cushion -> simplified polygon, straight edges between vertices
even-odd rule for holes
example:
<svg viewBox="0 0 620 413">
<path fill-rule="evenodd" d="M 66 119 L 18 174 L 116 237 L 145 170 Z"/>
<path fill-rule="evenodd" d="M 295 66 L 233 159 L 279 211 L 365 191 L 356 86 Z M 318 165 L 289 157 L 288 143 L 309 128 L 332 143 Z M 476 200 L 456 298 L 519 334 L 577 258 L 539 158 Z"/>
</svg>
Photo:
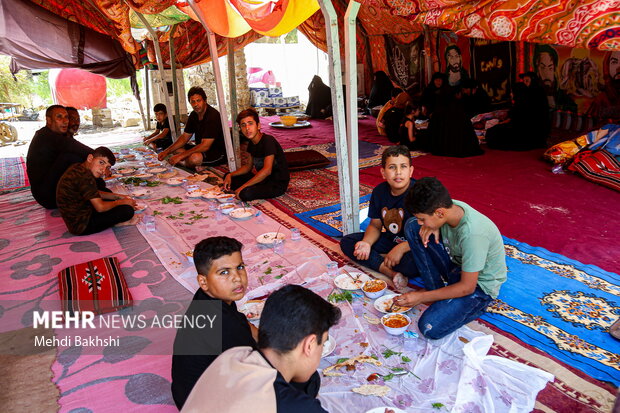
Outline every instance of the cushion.
<svg viewBox="0 0 620 413">
<path fill-rule="evenodd" d="M 330 160 L 320 153 L 315 150 L 301 150 L 303 151 L 285 152 L 285 156 L 287 161 L 289 171 L 312 169 L 325 167 L 330 164 Z"/>
<path fill-rule="evenodd" d="M 118 261 L 117 257 L 106 257 L 79 264 L 64 269 L 58 273 L 59 283 L 59 291 L 63 310 L 72 313 L 76 311 L 93 311 L 96 315 L 115 311 L 133 304 L 132 296 L 127 286 Z"/>
<path fill-rule="evenodd" d="M 597 151 L 585 151 L 581 152 L 574 157 L 573 163 L 569 165 L 568 169 L 580 174 L 586 179 L 601 185 L 606 186 L 620 192 L 620 162 L 612 154 L 605 150 Z"/>
</svg>

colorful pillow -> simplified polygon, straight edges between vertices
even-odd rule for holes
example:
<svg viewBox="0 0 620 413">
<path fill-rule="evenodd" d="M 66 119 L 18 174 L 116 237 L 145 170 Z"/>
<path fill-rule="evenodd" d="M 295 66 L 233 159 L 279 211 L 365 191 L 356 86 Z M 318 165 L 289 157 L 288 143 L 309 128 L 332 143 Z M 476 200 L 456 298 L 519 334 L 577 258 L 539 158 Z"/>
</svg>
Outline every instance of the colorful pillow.
<svg viewBox="0 0 620 413">
<path fill-rule="evenodd" d="M 325 167 L 330 164 L 329 159 L 315 150 L 301 150 L 303 151 L 285 152 L 285 156 L 287 161 L 289 171 L 312 169 Z"/>
<path fill-rule="evenodd" d="M 93 311 L 96 315 L 115 311 L 133 304 L 132 296 L 127 286 L 116 257 L 106 257 L 75 265 L 64 269 L 58 273 L 59 283 L 59 291 L 63 310 L 72 313 L 76 311 Z"/>
<path fill-rule="evenodd" d="M 580 174 L 586 179 L 596 183 L 610 188 L 620 192 L 620 162 L 612 154 L 605 150 L 587 151 L 581 152 L 574 157 L 573 163 L 569 165 L 568 169 Z"/>
</svg>

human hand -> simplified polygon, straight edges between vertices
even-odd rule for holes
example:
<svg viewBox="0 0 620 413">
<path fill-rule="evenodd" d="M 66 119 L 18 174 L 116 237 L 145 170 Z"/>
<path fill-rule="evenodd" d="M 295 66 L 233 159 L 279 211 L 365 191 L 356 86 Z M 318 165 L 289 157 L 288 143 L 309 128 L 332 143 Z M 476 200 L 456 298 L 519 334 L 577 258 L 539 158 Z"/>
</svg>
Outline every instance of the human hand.
<svg viewBox="0 0 620 413">
<path fill-rule="evenodd" d="M 362 241 L 360 241 L 355 244 L 355 246 L 353 254 L 357 259 L 362 260 L 367 260 L 369 257 L 371 246 L 368 242 Z"/>
<path fill-rule="evenodd" d="M 423 292 L 412 291 L 401 295 L 394 298 L 394 303 L 399 306 L 404 307 L 413 307 L 423 302 Z"/>
<path fill-rule="evenodd" d="M 408 283 L 408 278 L 406 277 L 402 274 L 397 272 L 392 279 L 393 282 L 396 289 L 403 289 L 407 287 Z"/>
<path fill-rule="evenodd" d="M 440 233 L 439 229 L 433 229 L 428 227 L 422 226 L 420 229 L 419 234 L 421 239 L 424 246 L 427 247 L 431 235 L 434 235 L 435 239 L 435 243 L 439 244 L 439 237 Z"/>
<path fill-rule="evenodd" d="M 231 174 L 227 174 L 224 179 L 223 182 L 223 188 L 225 191 L 230 190 L 230 186 L 231 184 L 232 178 Z"/>
<path fill-rule="evenodd" d="M 159 161 L 163 161 L 165 159 L 168 154 L 168 152 L 164 150 L 158 154 L 157 158 Z"/>
<path fill-rule="evenodd" d="M 391 269 L 395 266 L 399 264 L 404 254 L 405 253 L 401 252 L 400 248 L 394 247 L 385 255 L 384 260 L 383 262 L 385 266 Z"/>
<path fill-rule="evenodd" d="M 245 187 L 242 187 L 238 188 L 238 189 L 234 191 L 235 196 L 239 199 L 241 199 L 240 197 L 240 193 L 244 188 Z"/>
<path fill-rule="evenodd" d="M 169 158 L 168 161 L 171 165 L 175 165 L 176 164 L 182 160 L 182 158 L 180 154 L 176 154 L 178 155 L 174 155 Z"/>
</svg>

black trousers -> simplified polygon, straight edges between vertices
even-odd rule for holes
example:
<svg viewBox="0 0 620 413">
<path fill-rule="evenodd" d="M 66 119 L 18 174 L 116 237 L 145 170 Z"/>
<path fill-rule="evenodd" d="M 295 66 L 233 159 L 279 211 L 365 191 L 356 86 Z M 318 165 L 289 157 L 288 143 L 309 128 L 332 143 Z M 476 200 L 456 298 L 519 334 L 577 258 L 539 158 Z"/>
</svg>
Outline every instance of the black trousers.
<svg viewBox="0 0 620 413">
<path fill-rule="evenodd" d="M 240 192 L 239 197 L 243 201 L 250 201 L 258 199 L 268 199 L 277 197 L 285 193 L 288 186 L 288 182 L 281 182 L 272 180 L 269 177 L 258 183 L 245 188 Z M 250 172 L 243 175 L 233 176 L 231 182 L 231 189 L 236 190 L 251 179 L 255 175 Z"/>
<path fill-rule="evenodd" d="M 94 210 L 88 224 L 82 235 L 87 235 L 100 232 L 117 224 L 123 222 L 130 220 L 134 215 L 134 208 L 129 205 L 121 205 L 101 213 Z"/>
</svg>

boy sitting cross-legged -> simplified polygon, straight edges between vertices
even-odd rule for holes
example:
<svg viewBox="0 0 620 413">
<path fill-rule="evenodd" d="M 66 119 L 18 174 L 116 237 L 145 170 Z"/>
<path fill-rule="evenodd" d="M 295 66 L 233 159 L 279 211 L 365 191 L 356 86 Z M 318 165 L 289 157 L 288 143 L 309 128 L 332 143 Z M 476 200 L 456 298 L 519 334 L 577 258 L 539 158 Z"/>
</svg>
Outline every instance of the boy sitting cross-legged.
<svg viewBox="0 0 620 413">
<path fill-rule="evenodd" d="M 167 109 L 165 105 L 161 103 L 157 103 L 153 108 L 155 115 L 157 121 L 155 131 L 151 134 L 143 139 L 144 144 L 154 149 L 165 149 L 172 145 L 172 140 L 169 120 L 167 116 Z"/>
<path fill-rule="evenodd" d="M 405 233 L 426 290 L 409 292 L 395 298 L 396 305 L 411 306 L 431 302 L 420 318 L 418 324 L 420 332 L 427 338 L 440 339 L 483 314 L 489 303 L 498 296 L 500 286 L 505 282 L 507 272 L 503 241 L 498 229 L 491 220 L 463 202 L 452 200 L 447 190 L 436 178 L 426 177 L 417 181 L 407 196 L 406 207 L 414 217 L 405 224 Z"/>
<path fill-rule="evenodd" d="M 114 155 L 107 147 L 99 147 L 89 154 L 84 162 L 75 164 L 69 167 L 59 180 L 56 190 L 56 201 L 61 215 L 70 233 L 77 235 L 86 235 L 96 233 L 121 223 L 134 224 L 139 221 L 139 216 L 134 216 L 135 201 L 128 196 L 99 190 L 96 179 L 104 176 L 108 168 L 114 165 L 116 160 Z"/>
<path fill-rule="evenodd" d="M 404 202 L 406 194 L 415 181 L 411 178 L 414 169 L 412 165 L 409 149 L 405 145 L 387 147 L 382 154 L 381 165 L 381 174 L 386 181 L 374 188 L 370 199 L 369 214 L 371 221 L 364 233 L 355 233 L 344 236 L 340 243 L 342 251 L 351 259 L 389 277 L 398 288 L 406 286 L 409 278 L 417 277 L 417 268 L 412 258 L 409 247 L 404 234 L 404 224 L 411 215 L 404 209 Z"/>
</svg>

